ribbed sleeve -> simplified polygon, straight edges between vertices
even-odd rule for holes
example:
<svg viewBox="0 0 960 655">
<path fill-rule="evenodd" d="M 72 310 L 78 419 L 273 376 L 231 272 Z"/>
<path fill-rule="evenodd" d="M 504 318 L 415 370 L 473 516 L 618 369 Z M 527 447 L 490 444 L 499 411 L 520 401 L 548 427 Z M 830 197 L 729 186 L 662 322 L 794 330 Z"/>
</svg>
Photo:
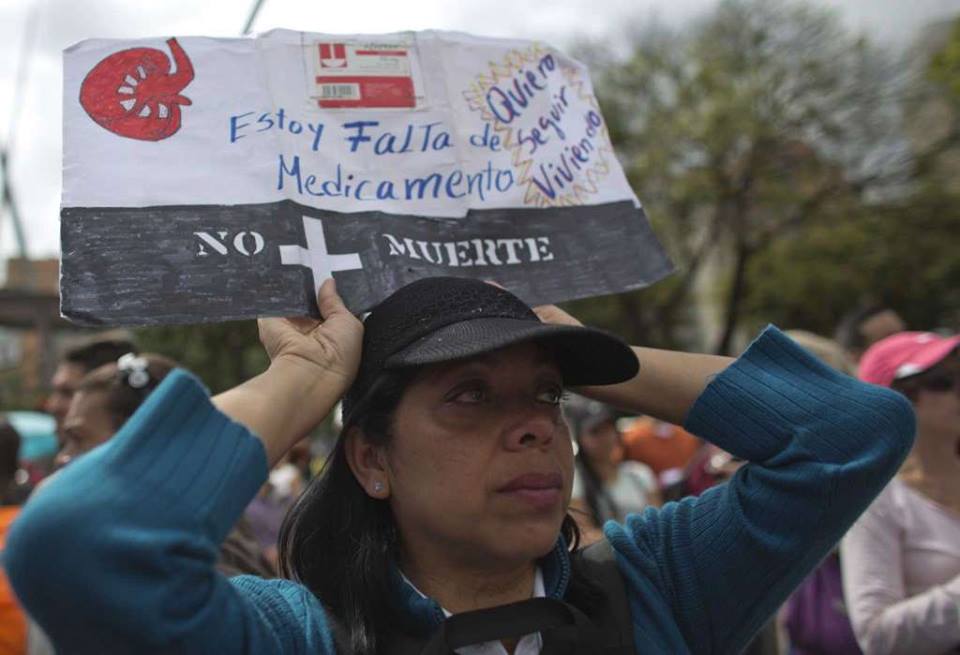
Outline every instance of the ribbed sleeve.
<svg viewBox="0 0 960 655">
<path fill-rule="evenodd" d="M 620 566 L 631 590 L 634 618 L 669 608 L 669 618 L 637 630 L 637 648 L 676 648 L 679 637 L 691 653 L 736 653 L 776 610 L 789 593 L 831 548 L 893 475 L 911 447 L 914 429 L 913 409 L 904 397 L 888 389 L 867 385 L 827 367 L 771 326 L 760 336 L 736 362 L 712 380 L 688 414 L 685 428 L 749 462 L 728 482 L 695 497 L 629 518 L 626 525 L 607 524 L 606 533 L 618 553 Z"/>
<path fill-rule="evenodd" d="M 686 429 L 747 460 L 761 462 L 772 458 L 789 446 L 810 447 L 821 462 L 848 463 L 870 454 L 883 458 L 895 470 L 910 447 L 914 430 L 913 408 L 902 395 L 884 388 L 866 384 L 826 366 L 771 325 L 754 341 L 740 359 L 709 384 L 688 415 L 685 425 Z"/>
<path fill-rule="evenodd" d="M 162 383 L 162 393 L 152 393 L 143 406 L 123 427 L 114 438 L 103 458 L 103 465 L 123 476 L 139 480 L 138 490 L 143 501 L 148 501 L 152 489 L 163 489 L 187 511 L 210 528 L 209 538 L 219 545 L 267 478 L 267 462 L 262 443 L 243 426 L 229 419 L 210 403 L 206 390 L 195 377 L 181 369 L 170 374 Z M 187 438 L 174 439 L 180 435 L 193 435 Z"/>
<path fill-rule="evenodd" d="M 62 653 L 199 653 L 331 653 L 332 647 L 323 610 L 311 594 L 292 582 L 251 579 L 236 587 L 214 569 L 218 546 L 267 477 L 266 457 L 260 441 L 213 406 L 200 382 L 182 370 L 170 374 L 112 440 L 73 462 L 30 499 L 11 531 L 4 562 L 20 600 Z"/>
</svg>

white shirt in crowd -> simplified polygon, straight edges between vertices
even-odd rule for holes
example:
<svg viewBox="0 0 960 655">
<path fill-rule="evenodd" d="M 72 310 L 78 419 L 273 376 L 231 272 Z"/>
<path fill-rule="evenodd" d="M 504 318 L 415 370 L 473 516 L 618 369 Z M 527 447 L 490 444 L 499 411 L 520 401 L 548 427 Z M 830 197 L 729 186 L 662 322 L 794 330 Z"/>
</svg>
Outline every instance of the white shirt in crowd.
<svg viewBox="0 0 960 655">
<path fill-rule="evenodd" d="M 866 655 L 937 655 L 960 651 L 960 515 L 934 502 L 895 478 L 861 517 L 841 542 L 841 559 L 845 600 L 857 640 Z"/>
<path fill-rule="evenodd" d="M 620 463 L 615 479 L 605 484 L 607 494 L 616 506 L 618 511 L 615 516 L 608 516 L 616 520 L 621 521 L 629 514 L 640 512 L 644 508 L 650 504 L 650 496 L 658 487 L 656 476 L 648 466 L 639 462 L 628 460 Z M 575 472 L 572 494 L 572 499 L 583 500 L 585 491 L 581 472 L 578 466 Z M 601 498 L 601 511 L 610 515 L 609 507 L 604 507 Z"/>
</svg>

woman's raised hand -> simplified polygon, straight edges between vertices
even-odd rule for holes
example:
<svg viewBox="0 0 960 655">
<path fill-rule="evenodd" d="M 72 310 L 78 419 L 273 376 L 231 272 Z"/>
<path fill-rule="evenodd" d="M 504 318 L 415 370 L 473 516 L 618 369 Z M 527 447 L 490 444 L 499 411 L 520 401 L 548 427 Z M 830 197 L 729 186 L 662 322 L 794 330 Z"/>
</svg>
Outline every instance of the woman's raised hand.
<svg viewBox="0 0 960 655">
<path fill-rule="evenodd" d="M 318 296 L 318 304 L 323 320 L 272 318 L 259 321 L 260 338 L 271 359 L 271 365 L 264 373 L 214 398 L 215 405 L 233 419 L 245 425 L 263 442 L 269 465 L 277 462 L 290 447 L 323 421 L 352 382 L 359 365 L 363 332 L 362 323 L 347 310 L 337 292 L 333 280 L 329 279 L 321 286 Z"/>
<path fill-rule="evenodd" d="M 304 318 L 269 318 L 258 321 L 260 338 L 272 362 L 283 360 L 320 372 L 330 373 L 342 378 L 345 386 L 349 386 L 356 374 L 360 359 L 363 333 L 363 325 L 345 306 L 337 293 L 334 280 L 330 278 L 323 283 L 318 294 L 318 305 L 323 320 Z"/>
</svg>

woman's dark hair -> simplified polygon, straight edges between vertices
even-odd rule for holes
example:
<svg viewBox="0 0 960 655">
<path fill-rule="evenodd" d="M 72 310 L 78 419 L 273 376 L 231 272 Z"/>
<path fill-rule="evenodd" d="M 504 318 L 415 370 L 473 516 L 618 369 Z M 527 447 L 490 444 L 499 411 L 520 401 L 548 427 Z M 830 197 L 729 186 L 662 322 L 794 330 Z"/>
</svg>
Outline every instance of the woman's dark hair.
<svg viewBox="0 0 960 655">
<path fill-rule="evenodd" d="M 404 393 L 417 374 L 418 367 L 383 372 L 346 421 L 334 450 L 321 471 L 287 515 L 281 527 L 279 545 L 281 574 L 306 586 L 346 630 L 352 651 L 358 655 L 374 655 L 385 630 L 391 627 L 402 629 L 401 619 L 389 602 L 391 567 L 400 554 L 398 532 L 388 503 L 369 497 L 353 475 L 346 458 L 345 437 L 352 428 L 359 428 L 373 444 L 386 444 L 391 436 L 394 413 Z M 579 544 L 579 533 L 573 520 L 567 515 L 560 532 L 572 549 Z"/>
<path fill-rule="evenodd" d="M 142 354 L 131 358 L 129 366 L 122 356 L 118 362 L 113 362 L 103 365 L 87 374 L 78 385 L 77 392 L 104 392 L 106 408 L 112 419 L 115 429 L 119 429 L 136 411 L 146 398 L 178 364 L 169 358 L 154 354 Z"/>
<path fill-rule="evenodd" d="M 605 487 L 590 458 L 582 446 L 581 441 L 582 435 L 578 434 L 577 438 L 578 444 L 581 444 L 575 457 L 575 464 L 581 476 L 584 498 L 592 519 L 594 526 L 601 527 L 606 520 L 617 517 L 619 509 L 616 503 Z M 601 508 L 601 500 L 604 504 L 606 511 Z"/>
<path fill-rule="evenodd" d="M 90 372 L 104 365 L 115 362 L 126 353 L 136 353 L 136 347 L 131 341 L 124 339 L 101 339 L 68 350 L 63 357 L 64 362 L 80 366 L 86 372 Z"/>
<path fill-rule="evenodd" d="M 15 492 L 15 479 L 19 464 L 19 453 L 21 445 L 21 437 L 15 428 L 0 415 L 0 505 L 14 504 Z"/>
</svg>

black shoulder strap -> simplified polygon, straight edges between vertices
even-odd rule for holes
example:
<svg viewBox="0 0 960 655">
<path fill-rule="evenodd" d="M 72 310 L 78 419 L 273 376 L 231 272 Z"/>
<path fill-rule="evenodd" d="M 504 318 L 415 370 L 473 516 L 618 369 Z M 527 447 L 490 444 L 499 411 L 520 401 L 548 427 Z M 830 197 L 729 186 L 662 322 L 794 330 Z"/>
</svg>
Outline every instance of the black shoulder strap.
<svg viewBox="0 0 960 655">
<path fill-rule="evenodd" d="M 609 541 L 604 538 L 587 547 L 577 551 L 571 555 L 571 565 L 581 576 L 597 585 L 603 592 L 607 605 L 603 614 L 595 619 L 603 633 L 608 635 L 607 641 L 613 643 L 612 635 L 617 635 L 617 641 L 626 653 L 633 653 L 634 638 L 632 617 L 624 581 L 616 561 L 616 555 Z"/>
</svg>

